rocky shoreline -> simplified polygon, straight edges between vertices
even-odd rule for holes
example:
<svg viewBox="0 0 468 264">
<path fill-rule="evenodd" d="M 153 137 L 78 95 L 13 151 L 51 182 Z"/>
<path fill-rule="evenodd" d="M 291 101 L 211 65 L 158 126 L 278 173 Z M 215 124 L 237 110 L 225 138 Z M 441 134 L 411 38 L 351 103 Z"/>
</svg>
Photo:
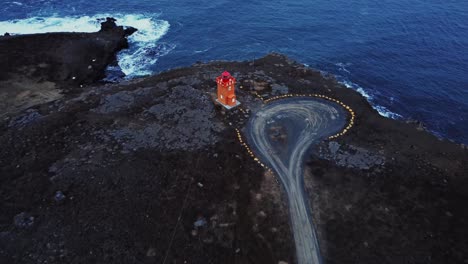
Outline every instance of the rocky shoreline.
<svg viewBox="0 0 468 264">
<path fill-rule="evenodd" d="M 0 127 L 0 262 L 5 263 L 232 263 L 295 263 L 295 252 L 284 193 L 275 176 L 258 165 L 238 142 L 235 127 L 242 131 L 249 117 L 264 104 L 257 95 L 266 99 L 276 95 L 317 93 L 338 99 L 351 107 L 356 114 L 355 126 L 344 135 L 313 146 L 306 166 L 305 183 L 325 263 L 463 263 L 468 261 L 468 212 L 464 209 L 468 194 L 468 151 L 456 144 L 438 139 L 417 125 L 381 117 L 360 94 L 341 85 L 333 78 L 295 62 L 280 54 L 270 54 L 256 61 L 202 63 L 119 84 L 99 83 L 105 67 L 115 59 L 115 53 L 127 45 L 125 37 L 130 33 L 109 20 L 98 33 L 64 33 L 0 37 L 0 86 L 2 116 Z M 227 69 L 239 80 L 237 95 L 244 108 L 227 111 L 213 103 L 216 75 Z M 41 68 L 40 58 L 55 58 L 46 61 L 47 67 Z M 38 89 L 43 89 L 42 97 L 33 96 Z M 31 52 L 22 54 L 38 40 Z"/>
<path fill-rule="evenodd" d="M 0 108 L 5 112 L 12 112 L 27 108 L 35 104 L 42 103 L 60 98 L 63 90 L 67 93 L 77 87 L 97 82 L 105 77 L 105 71 L 108 65 L 113 64 L 116 60 L 116 55 L 120 50 L 128 48 L 127 37 L 135 32 L 136 28 L 117 26 L 114 18 L 106 18 L 101 24 L 101 30 L 94 33 L 57 33 L 22 35 L 10 35 L 0 36 Z"/>
</svg>

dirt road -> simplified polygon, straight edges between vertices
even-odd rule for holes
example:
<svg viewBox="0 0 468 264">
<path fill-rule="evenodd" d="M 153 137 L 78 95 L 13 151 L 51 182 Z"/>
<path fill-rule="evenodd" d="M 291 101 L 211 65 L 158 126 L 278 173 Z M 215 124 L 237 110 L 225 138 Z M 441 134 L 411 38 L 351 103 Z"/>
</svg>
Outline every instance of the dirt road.
<svg viewBox="0 0 468 264">
<path fill-rule="evenodd" d="M 311 145 L 339 131 L 346 125 L 346 115 L 344 109 L 337 104 L 325 100 L 314 98 L 302 97 L 300 98 L 289 98 L 275 101 L 264 106 L 250 119 L 247 129 L 247 139 L 258 157 L 277 173 L 285 189 L 288 199 L 290 215 L 296 248 L 297 260 L 299 264 L 314 263 L 322 263 L 319 245 L 306 197 L 304 193 L 303 182 L 303 164 L 305 155 Z"/>
</svg>

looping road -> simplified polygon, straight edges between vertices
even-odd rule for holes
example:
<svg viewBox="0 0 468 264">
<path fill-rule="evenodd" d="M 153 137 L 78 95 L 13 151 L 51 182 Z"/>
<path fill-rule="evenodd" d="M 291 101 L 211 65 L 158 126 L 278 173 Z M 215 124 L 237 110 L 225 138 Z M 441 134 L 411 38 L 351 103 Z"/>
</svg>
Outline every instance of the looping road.
<svg viewBox="0 0 468 264">
<path fill-rule="evenodd" d="M 282 183 L 288 198 L 289 210 L 296 249 L 298 264 L 322 263 L 317 236 L 313 224 L 303 186 L 303 164 L 306 153 L 310 146 L 340 131 L 346 125 L 346 113 L 340 105 L 326 100 L 309 97 L 300 97 L 298 98 L 288 98 L 271 102 L 265 105 L 254 114 L 249 121 L 247 128 L 247 139 L 249 144 L 260 159 L 276 172 Z"/>
</svg>

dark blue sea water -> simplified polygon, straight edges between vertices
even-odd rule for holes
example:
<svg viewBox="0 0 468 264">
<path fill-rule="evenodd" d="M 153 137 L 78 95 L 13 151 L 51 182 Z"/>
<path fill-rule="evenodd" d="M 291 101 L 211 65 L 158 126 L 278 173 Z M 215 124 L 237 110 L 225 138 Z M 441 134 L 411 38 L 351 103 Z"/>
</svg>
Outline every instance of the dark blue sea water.
<svg viewBox="0 0 468 264">
<path fill-rule="evenodd" d="M 124 0 L 102 1 L 80 0 L 42 0 L 4 1 L 0 5 L 0 32 L 22 33 L 56 31 L 95 31 L 99 26 L 95 18 L 110 15 L 119 18 L 118 22 L 139 28 L 140 32 L 131 37 L 132 48 L 119 55 L 121 69 L 130 77 L 148 74 L 180 66 L 187 66 L 197 61 L 253 59 L 272 51 L 284 53 L 307 65 L 336 75 L 342 82 L 364 94 L 380 113 L 389 117 L 421 120 L 434 134 L 459 142 L 468 143 L 468 0 L 434 0 L 363 0 L 359 1 L 329 0 L 306 1 L 262 0 L 219 1 L 193 0 L 165 1 L 149 0 Z"/>
</svg>

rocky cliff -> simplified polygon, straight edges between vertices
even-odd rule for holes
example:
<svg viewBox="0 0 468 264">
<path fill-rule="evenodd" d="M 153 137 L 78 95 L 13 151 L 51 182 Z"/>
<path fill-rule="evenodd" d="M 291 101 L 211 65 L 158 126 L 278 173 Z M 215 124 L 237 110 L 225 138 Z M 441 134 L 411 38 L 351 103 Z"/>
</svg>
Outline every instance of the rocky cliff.
<svg viewBox="0 0 468 264">
<path fill-rule="evenodd" d="M 0 108 L 9 112 L 24 109 L 35 104 L 60 98 L 62 90 L 70 90 L 76 87 L 95 82 L 104 78 L 106 67 L 115 61 L 117 52 L 128 47 L 127 37 L 137 30 L 130 27 L 116 26 L 114 18 L 107 18 L 101 25 L 101 31 L 93 33 L 57 33 L 22 35 L 12 35 L 6 34 L 0 38 Z"/>
<path fill-rule="evenodd" d="M 119 84 L 89 83 L 102 77 L 102 71 L 118 49 L 125 46 L 125 29 L 112 27 L 111 32 L 104 31 L 88 34 L 59 34 L 5 37 L 0 40 L 2 56 L 10 58 L 8 66 L 3 60 L 2 82 L 18 82 L 16 89 L 33 93 L 47 81 L 60 86 L 59 96 L 50 100 L 25 103 L 21 112 L 4 110 L 0 126 L 0 261 L 4 263 L 295 263 L 295 253 L 284 194 L 274 175 L 260 167 L 239 143 L 235 129 L 242 131 L 249 116 L 262 106 L 263 101 L 276 95 L 315 93 L 338 99 L 351 107 L 356 114 L 355 124 L 345 135 L 314 145 L 307 163 L 305 181 L 325 263 L 462 263 L 468 259 L 468 213 L 465 209 L 468 196 L 468 151 L 463 147 L 437 138 L 413 124 L 384 118 L 377 113 L 362 96 L 338 83 L 331 77 L 297 63 L 282 55 L 272 54 L 255 61 L 202 63 Z M 227 111 L 213 102 L 216 75 L 227 69 L 239 80 L 237 94 L 242 107 Z M 32 38 L 45 41 L 26 52 L 28 42 L 17 43 Z M 42 67 L 38 61 L 39 53 L 46 59 Z M 15 62 L 12 53 L 24 58 Z M 22 86 L 24 77 L 30 86 Z"/>
</svg>

